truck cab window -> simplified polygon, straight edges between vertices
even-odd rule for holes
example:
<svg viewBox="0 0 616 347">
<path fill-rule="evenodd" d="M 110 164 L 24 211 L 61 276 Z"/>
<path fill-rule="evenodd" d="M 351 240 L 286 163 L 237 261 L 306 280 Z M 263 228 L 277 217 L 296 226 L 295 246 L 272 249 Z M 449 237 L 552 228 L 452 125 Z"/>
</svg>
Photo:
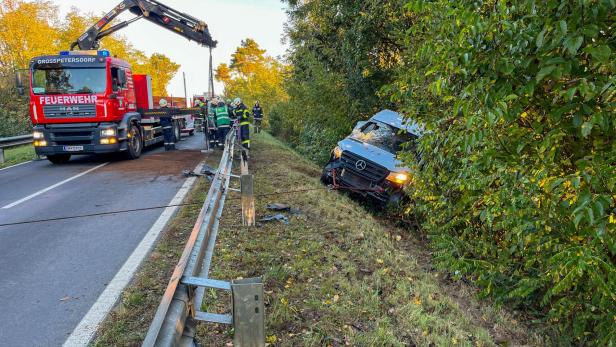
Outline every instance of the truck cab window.
<svg viewBox="0 0 616 347">
<path fill-rule="evenodd" d="M 114 67 L 111 68 L 112 83 L 112 87 L 114 92 L 116 92 L 120 90 L 121 89 L 126 89 L 126 75 L 124 70 L 120 68 Z"/>
</svg>

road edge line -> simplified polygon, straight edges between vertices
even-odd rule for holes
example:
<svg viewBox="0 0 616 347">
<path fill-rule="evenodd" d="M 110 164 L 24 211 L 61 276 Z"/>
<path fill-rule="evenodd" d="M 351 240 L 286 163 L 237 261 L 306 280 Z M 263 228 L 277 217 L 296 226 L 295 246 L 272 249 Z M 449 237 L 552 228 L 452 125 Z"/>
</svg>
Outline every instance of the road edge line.
<svg viewBox="0 0 616 347">
<path fill-rule="evenodd" d="M 0 171 L 6 170 L 12 168 L 23 165 L 29 163 L 34 162 L 34 160 L 31 160 L 27 161 L 15 164 L 4 168 L 0 168 Z"/>
<path fill-rule="evenodd" d="M 83 347 L 88 346 L 94 337 L 100 325 L 115 306 L 125 288 L 132 280 L 137 271 L 151 251 L 158 240 L 160 235 L 178 211 L 180 206 L 172 206 L 166 208 L 151 227 L 123 265 L 106 287 L 64 343 L 62 347 Z M 176 194 L 170 201 L 169 205 L 178 205 L 183 201 L 191 190 L 197 180 L 197 177 L 190 177 L 185 181 Z M 204 162 L 202 162 L 196 167 L 195 172 L 199 172 Z"/>
<path fill-rule="evenodd" d="M 104 166 L 110 163 L 106 162 L 82 172 L 78 174 L 40 190 L 25 197 L 15 201 L 0 208 L 3 209 L 9 209 L 16 206 L 21 204 L 31 199 L 47 192 L 65 184 L 83 176 Z"/>
</svg>

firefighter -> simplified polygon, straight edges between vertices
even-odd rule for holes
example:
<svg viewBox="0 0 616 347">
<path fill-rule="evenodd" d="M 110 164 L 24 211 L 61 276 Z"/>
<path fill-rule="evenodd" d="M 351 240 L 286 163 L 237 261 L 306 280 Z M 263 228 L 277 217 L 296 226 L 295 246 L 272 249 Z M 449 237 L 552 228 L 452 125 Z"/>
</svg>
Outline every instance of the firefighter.
<svg viewBox="0 0 616 347">
<path fill-rule="evenodd" d="M 236 119 L 238 119 L 240 127 L 240 138 L 241 144 L 244 149 L 249 150 L 250 148 L 249 128 L 250 122 L 250 114 L 246 107 L 242 102 L 240 98 L 235 98 L 234 103 L 235 107 L 234 112 Z"/>
<path fill-rule="evenodd" d="M 233 121 L 235 120 L 235 116 L 234 111 L 235 106 L 233 102 L 229 99 L 227 99 L 226 102 L 226 107 L 227 107 L 230 119 Z"/>
<path fill-rule="evenodd" d="M 218 132 L 217 137 L 219 141 L 218 143 L 219 147 L 222 146 L 224 147 L 225 141 L 226 138 L 231 126 L 231 120 L 229 116 L 229 111 L 225 103 L 222 99 L 218 100 L 217 98 L 216 103 L 214 110 L 215 114 L 215 121 L 218 128 Z"/>
<path fill-rule="evenodd" d="M 263 111 L 258 100 L 257 100 L 252 110 L 252 114 L 254 119 L 255 133 L 260 133 L 263 116 Z"/>
<path fill-rule="evenodd" d="M 214 98 L 209 101 L 209 105 L 207 115 L 207 119 L 208 133 L 210 141 L 210 146 L 214 146 L 218 145 L 217 128 L 215 118 L 215 107 L 218 99 Z"/>
<path fill-rule="evenodd" d="M 173 131 L 173 122 L 172 117 L 169 113 L 168 103 L 165 99 L 161 99 L 159 102 L 160 109 L 166 113 L 160 117 L 160 123 L 163 129 L 164 145 L 166 151 L 170 151 L 175 150 L 175 141 Z"/>
</svg>

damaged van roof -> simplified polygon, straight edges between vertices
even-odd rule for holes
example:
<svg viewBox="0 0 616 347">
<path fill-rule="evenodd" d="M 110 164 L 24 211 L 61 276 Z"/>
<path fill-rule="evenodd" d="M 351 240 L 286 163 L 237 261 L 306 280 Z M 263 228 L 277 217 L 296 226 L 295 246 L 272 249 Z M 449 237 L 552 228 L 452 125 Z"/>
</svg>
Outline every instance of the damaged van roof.
<svg viewBox="0 0 616 347">
<path fill-rule="evenodd" d="M 374 115 L 371 119 L 390 125 L 396 128 L 403 129 L 412 134 L 420 137 L 423 132 L 422 126 L 415 122 L 409 119 L 405 119 L 403 115 L 394 111 L 390 110 L 382 110 Z"/>
</svg>

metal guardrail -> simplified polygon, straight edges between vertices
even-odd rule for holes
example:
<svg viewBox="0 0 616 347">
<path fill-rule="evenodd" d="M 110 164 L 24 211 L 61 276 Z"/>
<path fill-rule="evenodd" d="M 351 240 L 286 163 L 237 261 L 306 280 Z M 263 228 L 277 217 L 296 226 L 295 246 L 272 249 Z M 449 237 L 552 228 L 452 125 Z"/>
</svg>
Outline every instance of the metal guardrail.
<svg viewBox="0 0 616 347">
<path fill-rule="evenodd" d="M 231 131 L 225 142 L 225 149 L 222 155 L 219 166 L 197 220 L 178 263 L 175 268 L 168 285 L 144 340 L 142 346 L 147 347 L 193 346 L 197 321 L 203 321 L 234 325 L 234 346 L 265 346 L 263 287 L 260 278 L 243 279 L 230 282 L 210 279 L 208 275 L 216 241 L 219 222 L 221 218 L 231 178 L 237 176 L 232 174 L 233 159 L 236 131 Z M 231 314 L 210 313 L 201 311 L 205 288 L 231 291 L 233 309 Z M 251 212 L 254 217 L 254 196 L 250 196 L 253 202 Z M 246 155 L 242 155 L 242 164 L 247 168 L 245 161 Z M 246 190 L 244 186 L 241 190 L 243 201 Z M 250 193 L 252 193 L 252 175 L 250 181 Z"/>
<path fill-rule="evenodd" d="M 33 137 L 31 133 L 27 135 L 16 136 L 14 137 L 0 138 L 0 164 L 5 162 L 4 149 L 10 148 L 22 145 L 29 144 L 33 142 Z"/>
</svg>

